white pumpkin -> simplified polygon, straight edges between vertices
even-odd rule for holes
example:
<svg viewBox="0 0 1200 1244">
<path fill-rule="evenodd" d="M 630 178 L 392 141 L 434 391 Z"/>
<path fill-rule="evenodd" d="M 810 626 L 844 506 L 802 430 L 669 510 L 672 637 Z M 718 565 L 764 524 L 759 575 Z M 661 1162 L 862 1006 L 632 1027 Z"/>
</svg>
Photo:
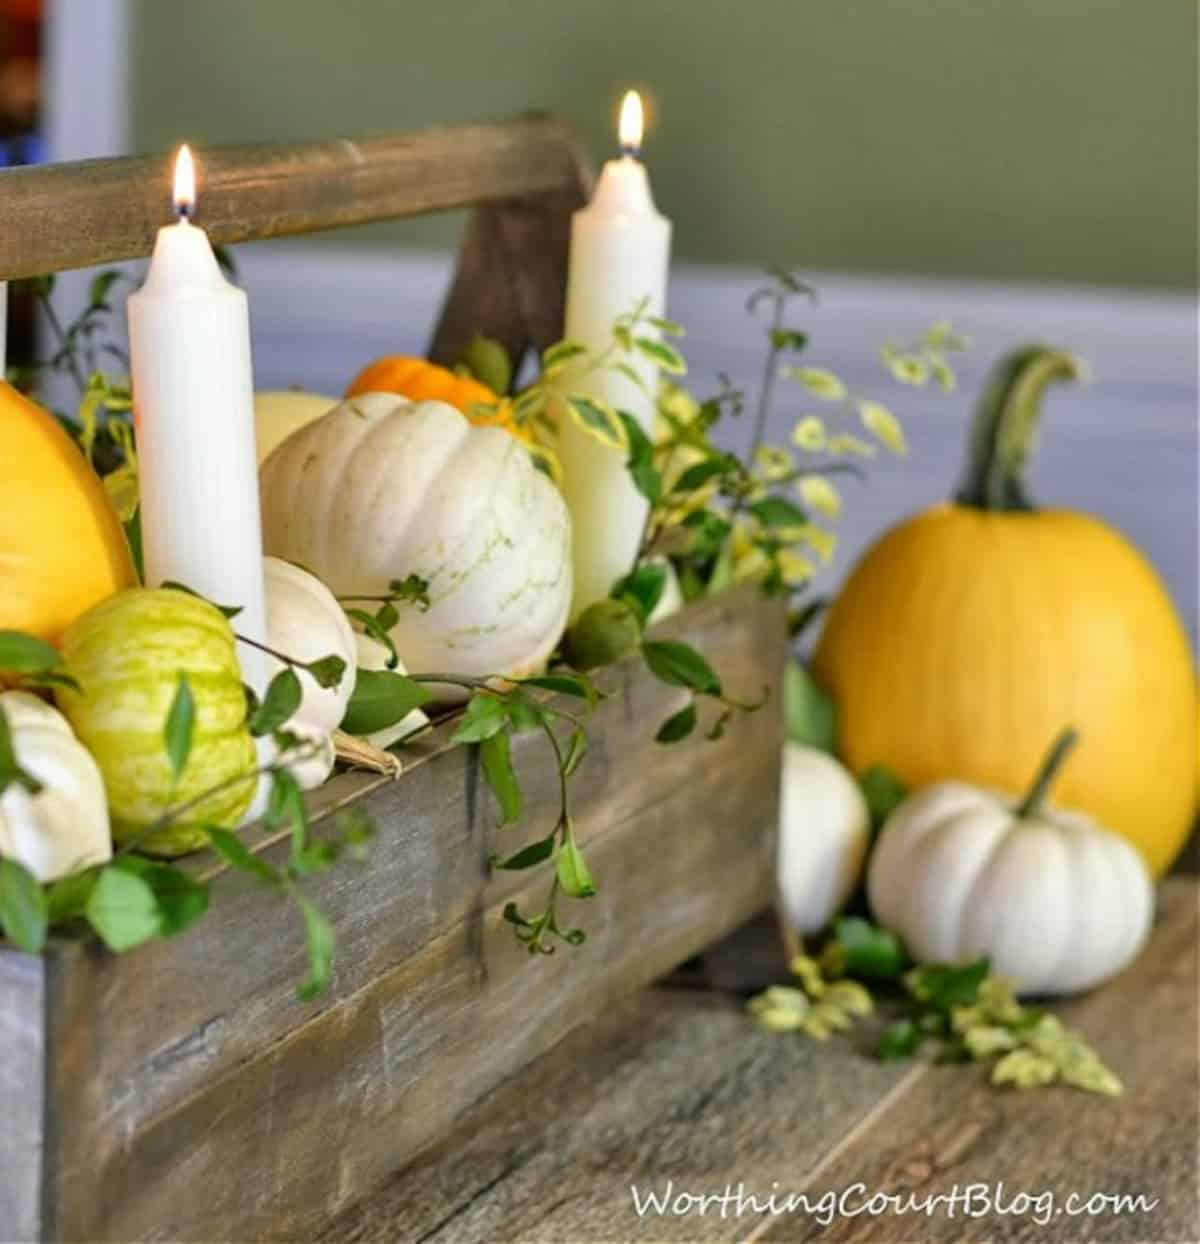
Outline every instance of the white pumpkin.
<svg viewBox="0 0 1200 1244">
<path fill-rule="evenodd" d="M 289 436 L 261 466 L 264 545 L 269 553 L 305 564 L 340 596 L 386 593 L 389 582 L 415 573 L 429 583 L 430 608 L 402 607 L 391 637 L 408 669 L 421 673 L 441 671 L 475 675 L 526 675 L 542 667 L 564 629 L 571 593 L 570 535 L 567 509 L 556 487 L 534 465 L 524 445 L 500 428 L 474 427 L 453 407 L 437 401 L 413 403 L 391 393 L 356 396 Z"/>
<path fill-rule="evenodd" d="M 382 749 L 386 749 L 429 723 L 429 717 L 419 708 L 413 710 L 397 723 L 363 737 L 371 744 Z M 384 645 L 366 634 L 356 633 L 355 638 L 357 646 L 359 669 L 382 670 L 387 669 L 388 652 Z M 408 672 L 403 663 L 398 662 L 393 671 L 404 675 Z"/>
<path fill-rule="evenodd" d="M 826 927 L 850 898 L 861 874 L 870 839 L 870 814 L 862 792 L 851 774 L 831 754 L 793 742 L 786 742 L 783 750 L 777 879 L 780 901 L 786 918 L 798 934 L 807 935 Z"/>
<path fill-rule="evenodd" d="M 264 560 L 267 642 L 270 647 L 298 660 L 309 661 L 328 655 L 336 655 L 346 662 L 346 669 L 337 687 L 323 688 L 307 671 L 298 671 L 304 697 L 293 719 L 329 733 L 339 725 L 354 687 L 357 655 L 354 632 L 344 611 L 327 587 L 316 577 L 292 563 L 268 556 Z M 267 657 L 268 680 L 283 668 L 285 664 L 273 657 Z"/>
<path fill-rule="evenodd" d="M 1144 945 L 1153 921 L 1153 883 L 1139 852 L 1124 839 L 1079 813 L 1044 808 L 1044 792 L 1063 753 L 1061 743 L 1039 776 L 1033 793 L 1022 802 L 960 782 L 942 782 L 911 795 L 892 812 L 881 833 L 868 869 L 868 896 L 877 919 L 900 936 L 918 962 L 957 962 L 988 955 L 993 971 L 1014 981 L 1020 993 L 1065 995 L 1095 986 L 1124 968 Z"/>
<path fill-rule="evenodd" d="M 336 759 L 336 752 L 331 732 L 295 718 L 287 723 L 285 730 L 296 738 L 296 744 L 280 752 L 276 758 L 277 762 L 284 764 L 302 790 L 312 790 L 322 785 L 332 773 Z"/>
<path fill-rule="evenodd" d="M 681 585 L 673 564 L 665 557 L 656 557 L 649 560 L 655 563 L 664 565 L 666 574 L 662 595 L 647 620 L 647 626 L 653 626 L 678 612 L 684 605 Z"/>
<path fill-rule="evenodd" d="M 0 797 L 0 856 L 16 859 L 40 882 L 52 881 L 110 859 L 112 852 L 109 818 L 103 781 L 93 757 L 74 735 L 64 715 L 29 692 L 11 690 L 0 693 L 0 706 L 7 719 L 17 763 L 44 786 L 40 794 L 31 794 L 18 783 L 11 783 Z"/>
</svg>

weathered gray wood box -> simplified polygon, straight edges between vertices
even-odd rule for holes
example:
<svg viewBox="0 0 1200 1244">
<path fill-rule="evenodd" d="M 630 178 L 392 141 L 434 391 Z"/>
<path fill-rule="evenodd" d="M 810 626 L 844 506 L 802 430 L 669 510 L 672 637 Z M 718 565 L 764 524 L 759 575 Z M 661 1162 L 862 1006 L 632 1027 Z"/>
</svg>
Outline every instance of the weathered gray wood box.
<svg viewBox="0 0 1200 1244">
<path fill-rule="evenodd" d="M 500 913 L 510 899 L 535 901 L 548 882 L 539 872 L 489 875 L 487 855 L 548 832 L 556 811 L 555 776 L 542 738 L 522 735 L 515 752 L 530 812 L 520 829 L 495 830 L 496 811 L 479 777 L 474 750 L 446 746 L 447 726 L 434 733 L 398 779 L 346 773 L 318 793 L 321 815 L 361 799 L 382 826 L 367 864 L 315 878 L 310 893 L 336 923 L 338 955 L 334 987 L 315 1004 L 297 1002 L 294 987 L 305 971 L 304 939 L 293 908 L 271 902 L 244 873 L 215 876 L 211 917 L 184 937 L 117 958 L 92 941 L 58 941 L 42 959 L 0 949 L 0 1239 L 82 1241 L 300 1239 L 442 1135 L 468 1107 L 621 994 L 650 982 L 760 910 L 771 894 L 781 732 L 778 703 L 736 720 L 722 740 L 657 746 L 653 731 L 684 699 L 635 664 L 610 671 L 612 693 L 593 717 L 589 755 L 573 780 L 579 832 L 600 888 L 596 898 L 569 904 L 570 918 L 588 931 L 585 945 L 534 958 L 518 945 Z M 708 652 L 731 694 L 750 697 L 779 682 L 787 639 L 782 609 L 743 589 L 691 608 L 662 627 Z M 281 860 L 287 843 L 263 839 L 256 848 Z"/>
<path fill-rule="evenodd" d="M 305 970 L 305 944 L 294 910 L 271 902 L 245 874 L 216 874 L 211 917 L 184 937 L 116 958 L 94 941 L 57 941 L 41 959 L 0 948 L 0 1241 L 299 1240 L 445 1133 L 466 1109 L 616 997 L 659 977 L 764 907 L 772 894 L 781 730 L 779 702 L 735 720 L 721 741 L 657 746 L 653 733 L 684 697 L 632 664 L 606 673 L 611 692 L 591 721 L 589 754 L 572 782 L 577 831 L 601 890 L 596 898 L 568 905 L 588 942 L 536 959 L 519 946 L 501 915 L 507 901 L 535 902 L 548 882 L 539 872 L 489 874 L 488 857 L 546 834 L 557 811 L 557 778 L 542 739 L 526 735 L 514 747 L 528 809 L 520 828 L 501 831 L 472 749 L 449 748 L 444 725 L 411 753 L 398 780 L 352 773 L 333 779 L 314 799 L 321 817 L 362 800 L 381 826 L 368 864 L 312 879 L 310 895 L 334 921 L 339 951 L 332 990 L 311 1005 L 294 997 Z M 453 361 L 476 329 L 502 341 L 515 355 L 560 336 L 569 214 L 585 197 L 590 173 L 569 132 L 553 118 L 527 117 L 513 122 L 366 140 L 204 151 L 203 220 L 214 241 L 233 242 L 473 205 L 456 277 L 431 344 L 431 357 Z M 156 226 L 169 218 L 167 159 L 136 157 L 0 172 L 0 279 L 149 254 Z M 743 588 L 684 611 L 660 628 L 700 646 L 732 695 L 751 699 L 780 686 L 787 639 L 783 608 Z M 269 858 L 283 857 L 287 844 L 263 838 L 254 845 Z"/>
</svg>

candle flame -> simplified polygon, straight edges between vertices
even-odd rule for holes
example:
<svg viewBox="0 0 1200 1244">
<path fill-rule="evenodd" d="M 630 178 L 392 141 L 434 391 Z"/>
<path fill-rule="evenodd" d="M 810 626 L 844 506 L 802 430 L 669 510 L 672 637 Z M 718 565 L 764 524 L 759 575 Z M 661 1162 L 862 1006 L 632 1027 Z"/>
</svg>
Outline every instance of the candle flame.
<svg viewBox="0 0 1200 1244">
<path fill-rule="evenodd" d="M 175 164 L 173 194 L 175 209 L 179 216 L 186 217 L 190 215 L 194 207 L 196 199 L 196 183 L 194 161 L 189 147 L 185 144 L 180 147 Z"/>
<path fill-rule="evenodd" d="M 643 107 L 640 95 L 636 90 L 628 90 L 623 98 L 618 128 L 620 145 L 627 154 L 636 155 L 639 151 L 642 144 L 644 125 Z"/>
</svg>

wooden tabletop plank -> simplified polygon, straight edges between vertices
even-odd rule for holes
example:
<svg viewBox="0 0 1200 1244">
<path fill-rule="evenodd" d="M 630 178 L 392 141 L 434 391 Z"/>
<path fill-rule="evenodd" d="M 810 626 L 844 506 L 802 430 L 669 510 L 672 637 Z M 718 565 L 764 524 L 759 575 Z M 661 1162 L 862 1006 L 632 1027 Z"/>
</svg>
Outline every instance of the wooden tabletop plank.
<svg viewBox="0 0 1200 1244">
<path fill-rule="evenodd" d="M 1012 1206 L 1016 1193 L 1050 1194 L 1039 1211 L 990 1213 L 974 1221 L 939 1210 L 930 1217 L 844 1218 L 828 1230 L 791 1218 L 747 1236 L 774 1244 L 795 1241 L 857 1241 L 869 1239 L 1015 1243 L 1034 1240 L 1193 1241 L 1200 1239 L 1196 1180 L 1200 1165 L 1200 1076 L 1197 974 L 1197 890 L 1195 880 L 1174 880 L 1165 885 L 1158 927 L 1147 951 L 1117 981 L 1057 1009 L 1065 1022 L 1083 1031 L 1126 1084 L 1124 1097 L 1112 1100 L 1068 1090 L 998 1092 L 987 1084 L 984 1068 L 933 1067 L 814 1179 L 808 1181 L 809 1190 L 841 1189 L 860 1182 L 873 1192 L 947 1196 L 972 1184 L 989 1185 L 995 1204 Z M 1142 1194 L 1159 1203 L 1151 1212 L 1116 1213 L 1098 1203 L 1096 1217 L 1072 1215 L 1067 1200 L 1074 1193 L 1085 1201 L 1095 1194 Z M 1051 1219 L 1047 1227 L 1034 1219 L 1040 1211 Z"/>
<path fill-rule="evenodd" d="M 1065 1020 L 1083 1029 L 1127 1083 L 1127 1096 L 1116 1102 L 1061 1088 L 1025 1094 L 990 1089 L 977 1068 L 878 1063 L 842 1040 L 822 1045 L 800 1038 L 767 1034 L 750 1025 L 737 999 L 691 990 L 651 990 L 611 1009 L 603 1021 L 581 1030 L 463 1119 L 458 1133 L 325 1229 L 319 1244 L 560 1242 L 868 1240 L 1196 1240 L 1197 1101 L 1196 882 L 1176 879 L 1165 886 L 1163 910 L 1151 947 L 1134 968 L 1108 987 L 1061 1008 Z M 687 1215 L 637 1215 L 631 1191 L 720 1194 L 742 1182 L 746 1196 L 808 1192 L 811 1198 L 861 1182 L 875 1191 L 907 1189 L 948 1192 L 954 1184 L 1001 1181 L 1010 1195 L 1018 1191 L 1143 1192 L 1161 1201 L 1154 1214 L 1072 1220 L 1069 1230 L 1039 1227 L 1031 1217 L 853 1219 L 824 1229 L 811 1219 L 737 1213 L 734 1198 Z M 504 1033 L 480 1034 L 479 1040 L 505 1040 Z"/>
</svg>

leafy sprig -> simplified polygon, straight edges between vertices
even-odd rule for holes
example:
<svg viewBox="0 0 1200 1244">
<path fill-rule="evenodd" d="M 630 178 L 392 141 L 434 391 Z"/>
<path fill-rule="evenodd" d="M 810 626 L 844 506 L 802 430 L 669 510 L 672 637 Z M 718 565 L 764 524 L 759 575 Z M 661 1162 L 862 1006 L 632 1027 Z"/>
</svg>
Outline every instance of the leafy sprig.
<svg viewBox="0 0 1200 1244">
<path fill-rule="evenodd" d="M 860 917 L 843 917 L 835 922 L 831 936 L 817 956 L 795 955 L 789 966 L 797 986 L 773 986 L 749 1001 L 748 1010 L 760 1025 L 772 1031 L 798 1031 L 818 1040 L 827 1040 L 834 1032 L 851 1030 L 876 1007 L 867 984 L 901 986 L 900 1016 L 887 1025 L 878 1039 L 877 1054 L 883 1060 L 907 1059 L 930 1047 L 941 1061 L 991 1061 L 991 1083 L 1024 1089 L 1060 1083 L 1102 1095 L 1117 1096 L 1123 1091 L 1120 1081 L 1080 1033 L 1065 1027 L 1053 1013 L 1018 1002 L 1011 982 L 992 975 L 986 957 L 959 964 L 936 964 L 912 967 L 902 945 L 892 933 Z"/>
</svg>

